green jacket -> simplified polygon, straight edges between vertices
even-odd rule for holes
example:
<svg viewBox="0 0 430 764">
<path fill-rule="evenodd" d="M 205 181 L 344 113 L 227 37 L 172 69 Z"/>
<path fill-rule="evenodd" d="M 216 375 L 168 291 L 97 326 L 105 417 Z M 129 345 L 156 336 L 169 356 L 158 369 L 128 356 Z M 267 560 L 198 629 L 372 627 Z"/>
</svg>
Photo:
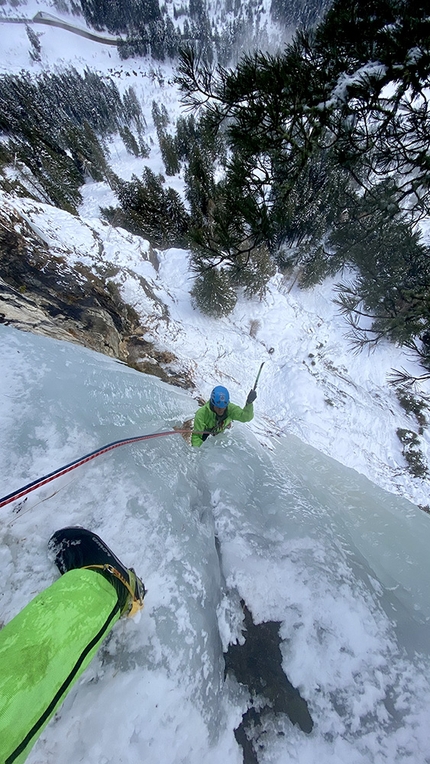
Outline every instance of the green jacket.
<svg viewBox="0 0 430 764">
<path fill-rule="evenodd" d="M 196 412 L 194 421 L 193 432 L 191 440 L 192 446 L 198 447 L 202 445 L 203 441 L 206 437 L 197 432 L 208 431 L 212 434 L 218 434 L 222 432 L 230 425 L 233 420 L 243 422 L 248 422 L 252 420 L 254 416 L 253 404 L 246 404 L 243 409 L 237 405 L 229 403 L 227 409 L 227 417 L 220 422 L 215 412 L 211 410 L 209 401 Z"/>
</svg>

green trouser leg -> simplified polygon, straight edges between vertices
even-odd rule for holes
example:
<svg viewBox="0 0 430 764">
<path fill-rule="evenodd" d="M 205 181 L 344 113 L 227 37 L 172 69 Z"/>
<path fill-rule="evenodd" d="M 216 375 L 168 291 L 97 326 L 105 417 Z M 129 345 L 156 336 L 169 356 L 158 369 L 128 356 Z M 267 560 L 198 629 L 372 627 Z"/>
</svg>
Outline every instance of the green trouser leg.
<svg viewBox="0 0 430 764">
<path fill-rule="evenodd" d="M 0 632 L 0 764 L 22 763 L 40 734 L 77 679 L 88 665 L 102 642 L 120 616 L 120 608 L 115 588 L 101 575 L 93 570 L 77 569 L 68 572 L 34 599 L 8 624 Z"/>
</svg>

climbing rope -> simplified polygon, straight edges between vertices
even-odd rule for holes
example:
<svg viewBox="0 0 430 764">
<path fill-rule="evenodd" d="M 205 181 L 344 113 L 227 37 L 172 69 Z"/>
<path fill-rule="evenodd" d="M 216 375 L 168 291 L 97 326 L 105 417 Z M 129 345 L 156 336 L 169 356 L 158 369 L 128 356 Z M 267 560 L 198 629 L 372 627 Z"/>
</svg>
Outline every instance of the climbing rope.
<svg viewBox="0 0 430 764">
<path fill-rule="evenodd" d="M 80 466 L 104 454 L 117 448 L 128 444 L 135 443 L 160 437 L 178 434 L 191 434 L 192 431 L 188 429 L 178 429 L 170 431 L 149 434 L 116 441 L 102 447 L 50 473 L 31 482 L 17 490 L 0 499 L 0 508 L 16 500 L 20 499 L 36 489 L 45 485 L 57 478 L 65 475 Z M 196 431 L 196 434 L 205 434 Z"/>
</svg>

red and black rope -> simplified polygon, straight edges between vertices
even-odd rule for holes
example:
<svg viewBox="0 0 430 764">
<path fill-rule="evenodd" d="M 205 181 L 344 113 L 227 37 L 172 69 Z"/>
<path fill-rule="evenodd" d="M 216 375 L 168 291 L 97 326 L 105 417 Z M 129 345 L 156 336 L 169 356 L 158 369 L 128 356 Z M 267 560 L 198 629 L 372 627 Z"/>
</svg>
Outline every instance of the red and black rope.
<svg viewBox="0 0 430 764">
<path fill-rule="evenodd" d="M 50 473 L 31 482 L 15 491 L 0 499 L 0 508 L 16 500 L 20 499 L 34 490 L 47 484 L 55 479 L 64 475 L 99 456 L 127 444 L 135 443 L 160 437 L 178 434 L 191 434 L 190 430 L 181 429 L 138 436 L 116 441 L 106 445 Z"/>
</svg>

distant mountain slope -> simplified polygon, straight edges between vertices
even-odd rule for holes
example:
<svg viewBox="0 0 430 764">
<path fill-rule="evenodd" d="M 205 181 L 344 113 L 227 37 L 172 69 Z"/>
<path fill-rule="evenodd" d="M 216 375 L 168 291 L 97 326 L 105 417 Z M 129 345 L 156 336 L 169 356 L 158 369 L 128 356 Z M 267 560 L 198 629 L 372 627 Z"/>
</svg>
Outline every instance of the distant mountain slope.
<svg viewBox="0 0 430 764">
<path fill-rule="evenodd" d="M 54 0 L 53 5 L 56 12 L 62 15 L 64 23 L 73 24 L 73 20 L 84 20 L 89 27 L 99 32 L 105 32 L 127 39 L 121 46 L 122 57 L 151 54 L 154 58 L 162 60 L 166 57 L 175 58 L 180 44 L 193 43 L 209 58 L 215 57 L 225 64 L 235 60 L 245 51 L 257 47 L 266 50 L 273 50 L 282 45 L 290 36 L 292 30 L 302 26 L 314 26 L 330 6 L 330 0 L 313 0 L 309 3 L 304 0 L 251 0 L 247 3 L 241 3 L 236 0 L 217 0 L 213 3 L 208 0 L 171 0 L 165 3 L 160 0 L 126 0 L 106 2 L 102 0 Z M 52 6 L 33 12 L 35 2 L 23 0 L 18 7 L 13 3 L 6 3 L 2 9 L 2 15 L 23 17 L 25 8 L 27 20 L 35 24 L 48 22 L 40 14 L 47 15 Z M 67 15 L 71 17 L 69 23 L 64 20 Z"/>
</svg>

